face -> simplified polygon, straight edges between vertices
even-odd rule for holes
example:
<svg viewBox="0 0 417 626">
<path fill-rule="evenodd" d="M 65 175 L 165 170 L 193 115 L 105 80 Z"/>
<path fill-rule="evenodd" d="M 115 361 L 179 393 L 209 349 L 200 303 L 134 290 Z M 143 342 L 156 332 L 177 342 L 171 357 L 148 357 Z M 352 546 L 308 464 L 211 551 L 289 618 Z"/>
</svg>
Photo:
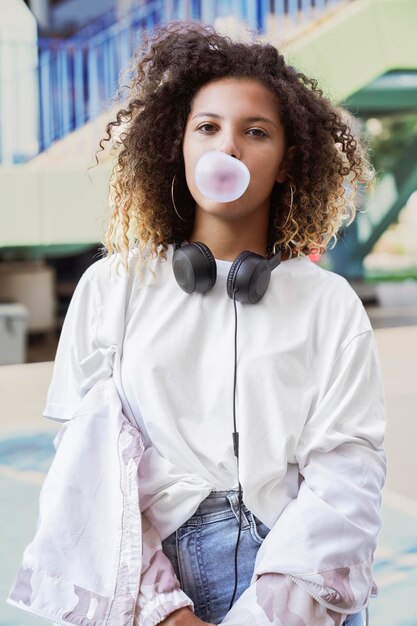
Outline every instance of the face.
<svg viewBox="0 0 417 626">
<path fill-rule="evenodd" d="M 186 179 L 189 190 L 196 202 L 196 211 L 207 212 L 229 219 L 240 218 L 255 213 L 269 213 L 270 196 L 275 182 L 282 182 L 286 179 L 283 164 L 285 148 L 285 139 L 284 128 L 279 118 L 278 103 L 270 90 L 255 79 L 222 78 L 204 85 L 195 95 L 187 121 L 183 141 L 183 152 Z M 246 165 L 250 173 L 250 183 L 244 194 L 239 198 L 231 202 L 223 203 L 206 198 L 197 188 L 194 179 L 194 170 L 199 157 L 208 150 L 219 150 L 240 160 Z"/>
</svg>

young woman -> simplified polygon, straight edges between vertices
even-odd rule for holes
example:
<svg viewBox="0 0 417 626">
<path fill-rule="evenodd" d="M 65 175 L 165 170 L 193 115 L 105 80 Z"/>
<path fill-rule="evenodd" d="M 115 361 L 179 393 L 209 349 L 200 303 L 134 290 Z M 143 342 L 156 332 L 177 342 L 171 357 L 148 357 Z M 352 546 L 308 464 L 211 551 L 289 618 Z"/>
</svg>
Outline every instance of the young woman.
<svg viewBox="0 0 417 626">
<path fill-rule="evenodd" d="M 44 415 L 56 419 L 70 419 L 75 407 L 101 380 L 112 375 L 114 348 L 120 356 L 116 383 L 125 410 L 140 431 L 145 448 L 138 464 L 139 503 L 143 518 L 143 560 L 135 624 L 173 626 L 210 624 L 274 626 L 358 626 L 374 589 L 372 564 L 380 522 L 381 491 L 385 476 L 383 391 L 374 334 L 361 302 L 344 278 L 316 266 L 307 255 L 326 249 L 341 227 L 355 217 L 353 198 L 357 184 L 370 185 L 373 175 L 362 148 L 338 110 L 323 96 L 316 83 L 288 64 L 272 44 L 235 42 L 198 23 L 177 22 L 158 27 L 138 53 L 128 104 L 107 127 L 107 140 L 120 129 L 113 181 L 112 213 L 105 237 L 107 257 L 94 263 L 80 279 L 63 328 Z M 194 175 L 197 162 L 210 150 L 243 162 L 250 172 L 249 186 L 239 198 L 224 203 L 203 195 Z M 239 275 L 248 258 L 270 269 L 262 297 L 248 302 Z M 108 265 L 117 259 L 117 274 L 109 278 Z M 174 276 L 173 265 L 184 263 Z"/>
</svg>

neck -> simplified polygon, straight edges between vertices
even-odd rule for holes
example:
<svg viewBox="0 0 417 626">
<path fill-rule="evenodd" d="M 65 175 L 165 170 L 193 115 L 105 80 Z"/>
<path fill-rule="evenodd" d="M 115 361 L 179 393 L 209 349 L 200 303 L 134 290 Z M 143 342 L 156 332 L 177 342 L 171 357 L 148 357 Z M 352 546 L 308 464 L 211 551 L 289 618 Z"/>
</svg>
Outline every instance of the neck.
<svg viewBox="0 0 417 626">
<path fill-rule="evenodd" d="M 258 254 L 262 256 L 266 256 L 267 250 L 267 228 L 249 230 L 247 224 L 240 226 L 237 221 L 220 221 L 212 219 L 208 216 L 203 220 L 198 219 L 197 213 L 194 226 L 190 236 L 187 239 L 190 243 L 199 241 L 207 245 L 216 259 L 220 260 L 233 261 L 242 251 L 246 250 Z M 281 257 L 281 261 L 287 260 L 290 256 L 282 253 Z"/>
<path fill-rule="evenodd" d="M 195 216 L 194 227 L 187 241 L 191 242 L 200 241 L 208 246 L 216 259 L 222 260 L 233 261 L 242 251 L 247 250 L 265 257 L 267 248 L 267 224 L 266 220 L 253 220 L 253 224 L 248 224 L 248 219 L 225 219 L 215 215 L 204 214 L 197 209 Z"/>
</svg>

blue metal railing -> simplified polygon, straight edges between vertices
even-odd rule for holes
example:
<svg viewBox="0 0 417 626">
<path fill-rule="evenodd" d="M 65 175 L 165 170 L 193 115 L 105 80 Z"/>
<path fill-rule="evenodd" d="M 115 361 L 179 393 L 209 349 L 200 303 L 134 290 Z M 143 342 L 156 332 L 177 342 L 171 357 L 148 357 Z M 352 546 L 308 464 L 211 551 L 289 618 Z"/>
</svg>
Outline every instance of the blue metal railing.
<svg viewBox="0 0 417 626">
<path fill-rule="evenodd" d="M 97 28 L 98 24 L 85 29 L 72 38 L 65 41 L 45 39 L 39 41 L 39 82 L 40 104 L 40 149 L 45 150 L 54 142 L 97 116 L 116 91 L 119 74 L 127 64 L 134 51 L 141 41 L 141 34 L 161 21 L 163 1 L 154 0 L 147 3 L 145 8 L 134 10 L 118 19 L 104 29 Z"/>
<path fill-rule="evenodd" d="M 267 26 L 267 18 L 271 15 L 284 20 L 283 27 L 291 21 L 306 21 L 319 16 L 327 7 L 347 2 L 344 0 L 148 0 L 140 6 L 133 6 L 123 14 L 115 9 L 67 39 L 40 39 L 37 72 L 39 111 L 39 152 L 47 149 L 52 143 L 96 117 L 108 105 L 117 88 L 120 73 L 127 65 L 135 49 L 140 45 L 142 34 L 158 23 L 178 19 L 194 19 L 213 24 L 218 17 L 232 16 L 245 23 L 252 31 L 264 33 Z M 20 154 L 18 160 L 24 160 Z"/>
</svg>

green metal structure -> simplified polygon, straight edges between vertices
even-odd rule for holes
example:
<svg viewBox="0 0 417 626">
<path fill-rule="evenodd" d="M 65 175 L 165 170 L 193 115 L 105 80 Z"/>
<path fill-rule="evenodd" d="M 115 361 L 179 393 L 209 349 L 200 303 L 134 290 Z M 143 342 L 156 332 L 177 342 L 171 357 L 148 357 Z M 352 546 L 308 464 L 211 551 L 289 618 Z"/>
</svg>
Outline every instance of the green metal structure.
<svg viewBox="0 0 417 626">
<path fill-rule="evenodd" d="M 363 119 L 401 112 L 417 112 L 417 0 L 359 0 L 351 4 L 298 40 L 290 44 L 287 55 L 294 64 L 308 75 L 315 76 L 329 98 Z M 329 251 L 333 271 L 350 278 L 360 278 L 364 275 L 363 260 L 389 225 L 396 221 L 399 213 L 412 193 L 417 189 L 417 139 L 410 138 L 410 142 L 390 172 L 383 175 L 374 193 L 368 200 L 353 224 L 346 229 L 334 249 Z"/>
</svg>

